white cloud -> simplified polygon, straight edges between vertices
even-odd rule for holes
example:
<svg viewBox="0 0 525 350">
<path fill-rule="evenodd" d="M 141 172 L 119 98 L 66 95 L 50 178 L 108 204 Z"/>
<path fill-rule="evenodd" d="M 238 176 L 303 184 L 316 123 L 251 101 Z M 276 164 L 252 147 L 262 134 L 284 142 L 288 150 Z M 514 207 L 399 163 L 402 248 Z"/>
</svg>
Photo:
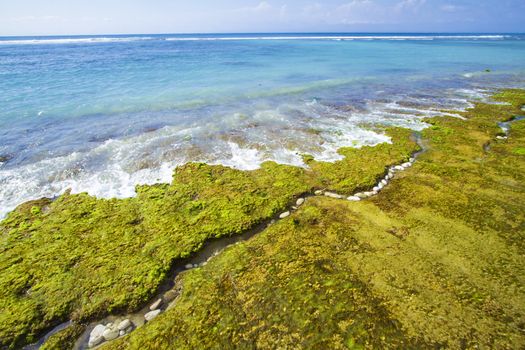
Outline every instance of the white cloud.
<svg viewBox="0 0 525 350">
<path fill-rule="evenodd" d="M 455 5 L 451 4 L 445 4 L 441 6 L 441 10 L 445 12 L 455 12 L 462 9 L 462 7 L 460 6 Z"/>
<path fill-rule="evenodd" d="M 416 12 L 417 11 L 426 3 L 426 0 L 402 0 L 395 6 L 396 10 L 401 11 L 406 11 L 408 10 Z"/>
</svg>

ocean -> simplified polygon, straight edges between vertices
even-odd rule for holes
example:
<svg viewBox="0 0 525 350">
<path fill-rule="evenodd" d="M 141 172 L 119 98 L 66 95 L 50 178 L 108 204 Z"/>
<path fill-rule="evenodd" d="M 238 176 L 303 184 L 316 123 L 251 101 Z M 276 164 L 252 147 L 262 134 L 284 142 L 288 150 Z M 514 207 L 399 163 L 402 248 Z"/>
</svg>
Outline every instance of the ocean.
<svg viewBox="0 0 525 350">
<path fill-rule="evenodd" d="M 473 101 L 486 101 L 490 92 L 503 87 L 525 87 L 525 34 L 380 34 L 315 33 L 307 34 L 124 35 L 57 37 L 0 37 L 0 218 L 25 201 L 58 195 L 71 188 L 73 193 L 86 192 L 101 198 L 134 196 L 136 185 L 170 182 L 175 166 L 194 161 L 225 165 L 246 170 L 255 169 L 268 160 L 304 167 L 302 155 L 309 154 L 322 161 L 335 161 L 341 158 L 337 151 L 341 147 L 360 147 L 389 141 L 388 137 L 372 126 L 400 126 L 420 130 L 427 126 L 422 118 L 441 114 L 439 110 L 464 110 Z"/>
</svg>

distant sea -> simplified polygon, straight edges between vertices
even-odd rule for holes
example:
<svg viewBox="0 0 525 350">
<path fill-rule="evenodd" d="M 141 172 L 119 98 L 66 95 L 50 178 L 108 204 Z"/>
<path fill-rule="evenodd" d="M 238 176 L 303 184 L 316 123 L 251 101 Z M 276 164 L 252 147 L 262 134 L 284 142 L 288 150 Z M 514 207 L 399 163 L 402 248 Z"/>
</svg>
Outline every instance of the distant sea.
<svg viewBox="0 0 525 350">
<path fill-rule="evenodd" d="M 192 161 L 226 165 L 241 169 L 255 169 L 265 160 L 303 166 L 301 154 L 310 154 L 319 160 L 334 161 L 340 158 L 336 150 L 342 146 L 358 147 L 390 141 L 385 135 L 370 128 L 371 124 L 401 126 L 419 130 L 425 127 L 422 118 L 439 114 L 438 109 L 466 109 L 471 101 L 484 101 L 490 92 L 501 87 L 525 87 L 525 34 L 379 34 L 298 34 L 142 35 L 50 37 L 0 37 L 0 218 L 24 201 L 58 195 L 70 187 L 74 193 L 86 191 L 98 197 L 133 197 L 135 185 L 170 181 L 175 166 Z"/>
</svg>

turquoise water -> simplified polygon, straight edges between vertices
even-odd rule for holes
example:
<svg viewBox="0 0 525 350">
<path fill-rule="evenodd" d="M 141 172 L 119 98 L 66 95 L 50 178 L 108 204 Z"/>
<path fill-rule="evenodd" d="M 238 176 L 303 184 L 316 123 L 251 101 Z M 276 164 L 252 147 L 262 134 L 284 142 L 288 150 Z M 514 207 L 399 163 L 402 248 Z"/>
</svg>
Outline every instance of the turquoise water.
<svg viewBox="0 0 525 350">
<path fill-rule="evenodd" d="M 174 166 L 190 161 L 202 161 L 254 170 L 263 160 L 275 160 L 282 163 L 302 165 L 300 154 L 309 153 L 322 160 L 331 161 L 338 159 L 337 149 L 342 146 L 363 146 L 388 141 L 386 136 L 368 129 L 364 124 L 400 125 L 417 129 L 424 128 L 421 117 L 437 114 L 436 108 L 461 109 L 469 106 L 467 100 L 482 99 L 494 88 L 525 85 L 525 35 L 429 34 L 274 34 L 233 34 L 229 35 L 158 35 L 0 38 L 0 217 L 25 200 L 56 195 L 71 187 L 74 192 L 86 191 L 100 197 L 124 197 L 134 195 L 134 185 L 142 183 L 169 182 Z"/>
</svg>

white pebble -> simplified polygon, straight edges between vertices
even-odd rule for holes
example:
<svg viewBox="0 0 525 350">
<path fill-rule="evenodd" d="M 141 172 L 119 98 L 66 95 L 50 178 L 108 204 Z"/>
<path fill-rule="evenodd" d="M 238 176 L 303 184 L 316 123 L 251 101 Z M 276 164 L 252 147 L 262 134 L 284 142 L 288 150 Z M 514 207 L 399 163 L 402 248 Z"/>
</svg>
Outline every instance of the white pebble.
<svg viewBox="0 0 525 350">
<path fill-rule="evenodd" d="M 193 267 L 193 265 L 191 264 L 186 264 L 185 267 L 185 269 L 192 269 Z"/>
<path fill-rule="evenodd" d="M 104 341 L 103 333 L 105 332 L 106 328 L 107 327 L 99 323 L 90 333 L 90 334 L 88 342 L 88 347 L 93 347 L 98 345 Z"/>
<path fill-rule="evenodd" d="M 379 190 L 383 189 L 385 185 L 384 186 L 382 182 L 380 182 L 377 187 Z"/>
<path fill-rule="evenodd" d="M 119 334 L 119 330 L 115 328 L 105 328 L 107 329 L 103 332 L 103 336 L 106 341 L 114 340 L 114 339 L 118 338 Z"/>
<path fill-rule="evenodd" d="M 374 188 L 373 186 L 373 191 L 376 192 L 380 190 L 379 186 L 375 186 Z"/>
<path fill-rule="evenodd" d="M 415 161 L 415 157 L 414 159 L 413 157 L 409 159 L 410 163 L 414 163 Z"/>
<path fill-rule="evenodd" d="M 161 313 L 161 310 L 159 308 L 158 310 L 154 310 L 149 312 L 144 315 L 144 317 L 146 321 L 150 321 L 154 319 L 156 317 Z"/>
<path fill-rule="evenodd" d="M 299 198 L 298 200 L 297 198 L 296 205 L 297 207 L 302 206 L 300 205 L 304 204 L 305 200 L 304 198 Z"/>
<path fill-rule="evenodd" d="M 320 190 L 318 190 L 313 193 L 318 196 L 320 195 L 323 195 L 324 191 Z"/>
<path fill-rule="evenodd" d="M 285 212 L 281 214 L 280 214 L 279 218 L 282 219 L 286 218 L 286 217 L 290 216 L 290 212 L 288 211 Z"/>
<path fill-rule="evenodd" d="M 355 196 L 361 199 L 364 199 L 368 197 L 365 193 L 358 193 L 356 194 L 355 195 Z"/>
<path fill-rule="evenodd" d="M 384 187 L 385 186 L 389 184 L 388 183 L 386 180 L 382 180 L 381 183 Z"/>
<path fill-rule="evenodd" d="M 401 171 L 405 169 L 401 166 L 396 166 L 393 168 L 397 171 Z"/>
<path fill-rule="evenodd" d="M 356 196 L 351 196 L 347 198 L 347 200 L 352 201 L 359 201 L 362 199 Z"/>
<path fill-rule="evenodd" d="M 152 311 L 158 309 L 162 303 L 162 299 L 158 298 L 160 299 L 156 300 L 149 308 L 151 312 Z"/>
<path fill-rule="evenodd" d="M 407 162 L 401 165 L 405 168 L 408 168 L 412 166 L 413 165 L 409 162 Z"/>
<path fill-rule="evenodd" d="M 126 329 L 132 325 L 131 321 L 129 319 L 125 319 L 118 324 L 117 328 L 122 331 Z"/>
<path fill-rule="evenodd" d="M 330 192 L 326 192 L 323 194 L 327 197 L 338 199 L 343 199 L 344 197 L 338 194 Z"/>
</svg>

